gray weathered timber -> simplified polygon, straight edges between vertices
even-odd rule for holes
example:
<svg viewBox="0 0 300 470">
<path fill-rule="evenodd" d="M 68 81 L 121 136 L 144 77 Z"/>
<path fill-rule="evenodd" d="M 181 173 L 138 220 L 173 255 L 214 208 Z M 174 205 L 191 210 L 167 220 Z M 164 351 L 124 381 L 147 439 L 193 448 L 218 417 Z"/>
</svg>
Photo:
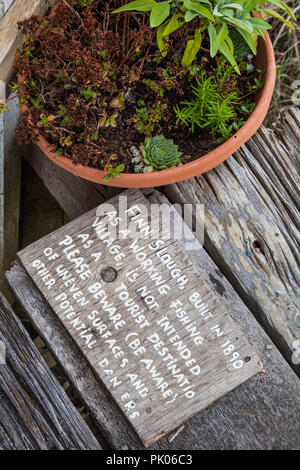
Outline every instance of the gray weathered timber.
<svg viewBox="0 0 300 470">
<path fill-rule="evenodd" d="M 10 6 L 13 2 L 15 0 L 0 0 L 0 20 L 2 19 L 4 15 L 7 11 Z"/>
<path fill-rule="evenodd" d="M 299 374 L 300 366 L 292 362 L 293 347 L 300 338 L 300 326 L 299 307 L 300 297 L 299 280 L 299 182 L 300 111 L 297 107 L 281 112 L 273 131 L 262 127 L 246 144 L 223 164 L 208 173 L 189 180 L 165 187 L 164 192 L 172 202 L 196 204 L 200 203 L 205 205 L 205 230 L 204 247 L 227 278 L 282 352 L 289 363 Z"/>
<path fill-rule="evenodd" d="M 50 371 L 24 328 L 1 293 L 0 296 L 0 340 L 4 343 L 6 350 L 6 364 L 0 364 L 0 449 L 22 450 L 20 449 L 33 450 L 42 449 L 46 450 L 59 449 L 100 449 L 101 447 L 84 421 Z"/>
<path fill-rule="evenodd" d="M 39 15 L 43 15 L 49 7 L 55 4 L 56 0 L 14 0 L 10 7 L 0 22 L 0 42 L 1 46 L 0 51 L 0 80 L 4 81 L 7 85 L 9 83 L 13 75 L 12 67 L 14 60 L 16 50 L 22 43 L 22 38 L 18 31 L 17 22 L 29 17 L 34 14 Z"/>
<path fill-rule="evenodd" d="M 3 112 L 0 115 L 0 283 L 1 281 L 1 277 L 4 271 L 4 125 Z M 0 81 L 0 99 L 5 99 L 5 83 Z"/>
<path fill-rule="evenodd" d="M 3 284 L 3 273 L 8 268 L 15 257 L 15 254 L 18 249 L 18 245 L 20 205 L 21 168 L 20 148 L 17 146 L 14 133 L 19 119 L 19 115 L 18 100 L 16 99 L 9 102 L 8 111 L 4 113 L 4 156 L 2 156 L 4 167 L 3 166 L 4 178 L 4 246 L 3 269 L 1 273 L 1 291 L 7 295 L 7 287 Z"/>
<path fill-rule="evenodd" d="M 19 252 L 18 257 L 52 308 L 114 398 L 146 446 L 150 445 L 222 396 L 260 371 L 261 361 L 231 318 L 220 294 L 200 276 L 193 264 L 174 236 L 169 236 L 168 212 L 163 208 L 163 221 L 154 216 L 149 222 L 151 206 L 140 190 L 128 190 L 121 195 L 127 206 L 119 209 L 119 196 L 110 199 L 111 211 L 117 211 L 112 219 L 101 216 L 99 210 L 94 209 Z M 131 236 L 118 238 L 113 242 L 115 223 L 119 227 L 130 224 Z M 195 250 L 199 250 L 200 245 L 196 243 Z"/>
<path fill-rule="evenodd" d="M 300 385 L 298 379 L 261 327 L 245 306 L 230 284 L 204 250 L 200 248 L 198 252 L 190 253 L 202 276 L 220 293 L 233 319 L 238 322 L 248 340 L 252 344 L 262 361 L 265 372 L 257 375 L 249 381 L 241 385 L 190 420 L 175 438 L 165 438 L 150 448 L 160 449 L 300 449 L 299 433 L 300 399 Z M 139 447 L 135 435 L 117 407 L 107 394 L 78 348 L 64 329 L 57 318 L 20 263 L 16 262 L 7 275 L 7 279 L 13 291 L 34 325 L 66 372 L 71 382 L 77 389 L 102 433 L 112 447 L 132 449 Z M 149 198 L 150 202 L 167 202 L 165 198 L 155 191 Z M 103 202 L 100 195 L 99 203 Z"/>
<path fill-rule="evenodd" d="M 50 193 L 55 199 L 71 220 L 85 213 L 92 208 L 123 190 L 120 188 L 111 188 L 107 186 L 94 184 L 73 175 L 56 165 L 44 155 L 37 146 L 22 146 L 22 157 L 30 164 L 37 174 L 42 180 Z"/>
</svg>

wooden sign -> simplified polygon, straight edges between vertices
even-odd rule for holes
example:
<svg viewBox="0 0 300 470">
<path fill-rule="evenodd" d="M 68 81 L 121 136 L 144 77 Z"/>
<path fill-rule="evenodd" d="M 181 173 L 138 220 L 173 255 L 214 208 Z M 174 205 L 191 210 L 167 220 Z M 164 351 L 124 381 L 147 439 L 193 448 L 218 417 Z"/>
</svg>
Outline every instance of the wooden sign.
<svg viewBox="0 0 300 470">
<path fill-rule="evenodd" d="M 24 249 L 18 255 L 25 268 L 91 364 L 138 434 L 146 447 L 258 372 L 261 365 L 259 359 L 227 311 L 221 296 L 202 279 L 182 243 L 169 235 L 170 225 L 164 212 L 162 217 L 151 216 L 150 204 L 139 190 L 129 190 L 111 200 Z M 182 219 L 177 216 L 175 227 L 184 226 Z"/>
</svg>

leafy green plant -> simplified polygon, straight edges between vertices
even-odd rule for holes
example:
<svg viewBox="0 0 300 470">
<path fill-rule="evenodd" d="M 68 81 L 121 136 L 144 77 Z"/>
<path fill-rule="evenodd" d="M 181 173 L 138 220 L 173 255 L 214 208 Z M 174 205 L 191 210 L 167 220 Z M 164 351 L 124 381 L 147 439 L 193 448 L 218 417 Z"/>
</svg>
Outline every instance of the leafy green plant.
<svg viewBox="0 0 300 470">
<path fill-rule="evenodd" d="M 137 131 L 142 134 L 149 135 L 153 132 L 156 123 L 158 123 L 162 118 L 167 106 L 166 104 L 155 103 L 147 108 L 146 103 L 142 100 L 138 100 L 138 106 L 137 111 L 133 118 Z"/>
<path fill-rule="evenodd" d="M 251 53 L 251 51 L 247 43 L 241 35 L 236 29 L 230 29 L 229 36 L 233 44 L 234 50 L 234 57 L 235 59 L 238 63 L 242 61 L 247 55 Z"/>
<path fill-rule="evenodd" d="M 182 152 L 178 151 L 178 146 L 174 144 L 173 139 L 166 139 L 163 135 L 159 135 L 152 138 L 146 138 L 144 143 L 141 145 L 142 159 L 146 164 L 152 167 L 157 170 L 161 170 L 170 168 L 175 167 L 180 163 L 180 159 Z"/>
<path fill-rule="evenodd" d="M 293 13 L 289 7 L 280 0 L 170 0 L 158 2 L 155 0 L 135 0 L 114 11 L 116 13 L 134 10 L 144 12 L 150 12 L 150 27 L 157 27 L 157 44 L 163 56 L 167 54 L 167 46 L 170 35 L 187 23 L 196 19 L 200 19 L 200 24 L 195 22 L 194 36 L 187 41 L 181 64 L 186 66 L 191 65 L 201 46 L 203 32 L 207 30 L 210 41 L 210 54 L 212 58 L 218 53 L 222 53 L 239 74 L 239 69 L 235 58 L 233 42 L 230 35 L 230 30 L 234 29 L 247 44 L 253 53 L 256 54 L 256 40 L 258 35 L 264 37 L 264 30 L 272 28 L 263 18 L 263 13 L 276 18 L 285 23 L 288 27 L 293 28 L 291 22 L 283 17 L 278 12 L 267 7 L 271 3 L 295 20 Z M 256 12 L 259 18 L 251 16 L 251 12 Z"/>
<path fill-rule="evenodd" d="M 113 167 L 112 165 L 106 165 L 105 170 L 107 173 L 102 180 L 103 182 L 107 182 L 113 178 L 116 177 L 116 178 L 120 177 L 125 168 L 125 166 L 124 164 L 120 164 L 120 165 L 114 168 Z"/>
<path fill-rule="evenodd" d="M 48 115 L 48 117 L 45 113 L 41 113 L 40 116 L 40 120 L 37 124 L 38 127 L 46 127 L 50 124 L 48 123 L 54 121 L 55 117 L 54 115 Z"/>
<path fill-rule="evenodd" d="M 208 128 L 212 133 L 219 134 L 224 138 L 230 137 L 230 132 L 227 127 L 231 121 L 237 120 L 237 115 L 232 106 L 237 104 L 239 98 L 237 92 L 233 91 L 229 93 L 227 92 L 223 82 L 223 76 L 217 73 L 213 76 L 207 77 L 204 71 L 197 82 L 197 86 L 191 88 L 195 98 L 194 100 L 180 102 L 185 107 L 181 108 L 177 105 L 173 108 L 177 118 L 176 124 L 180 123 L 190 127 L 193 133 L 196 126 L 203 128 Z"/>
</svg>

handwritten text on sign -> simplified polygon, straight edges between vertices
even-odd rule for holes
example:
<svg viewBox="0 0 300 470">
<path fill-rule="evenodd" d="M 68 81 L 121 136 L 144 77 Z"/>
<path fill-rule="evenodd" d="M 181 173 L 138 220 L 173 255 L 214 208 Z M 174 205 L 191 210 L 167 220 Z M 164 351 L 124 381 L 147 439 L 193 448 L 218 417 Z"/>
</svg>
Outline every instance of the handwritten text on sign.
<svg viewBox="0 0 300 470">
<path fill-rule="evenodd" d="M 164 236 L 164 227 L 160 220 L 152 223 L 150 231 L 148 214 L 149 204 L 140 191 L 127 191 L 127 208 L 121 213 L 117 210 L 118 198 L 111 199 L 113 209 L 97 215 L 97 208 L 18 253 L 21 261 L 47 300 L 75 340 L 129 420 L 145 445 L 149 445 L 162 436 L 226 393 L 258 372 L 257 357 L 239 329 L 231 319 L 220 296 L 202 279 L 179 242 Z M 121 227 L 125 217 L 130 219 L 130 226 L 119 230 L 116 238 L 116 227 Z"/>
</svg>

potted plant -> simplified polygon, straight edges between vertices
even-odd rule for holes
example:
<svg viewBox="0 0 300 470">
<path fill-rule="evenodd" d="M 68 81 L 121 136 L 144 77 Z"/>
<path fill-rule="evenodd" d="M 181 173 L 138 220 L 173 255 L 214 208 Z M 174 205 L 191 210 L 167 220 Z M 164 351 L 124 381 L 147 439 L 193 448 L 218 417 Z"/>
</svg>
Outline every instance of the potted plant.
<svg viewBox="0 0 300 470">
<path fill-rule="evenodd" d="M 286 15 L 294 19 L 292 11 L 281 0 L 269 0 L 275 9 L 268 8 L 263 0 L 136 0 L 129 3 L 125 0 L 60 0 L 45 18 L 34 16 L 20 23 L 19 28 L 26 38 L 22 48 L 17 53 L 15 64 L 18 81 L 11 89 L 17 92 L 22 108 L 22 118 L 15 134 L 20 142 L 36 142 L 49 158 L 68 171 L 94 182 L 123 187 L 151 187 L 180 181 L 207 171 L 222 162 L 253 135 L 264 119 L 272 96 L 276 73 L 272 45 L 266 30 L 271 28 L 262 15 L 274 16 L 293 28 Z M 278 13 L 278 9 L 283 10 L 285 18 Z"/>
</svg>

